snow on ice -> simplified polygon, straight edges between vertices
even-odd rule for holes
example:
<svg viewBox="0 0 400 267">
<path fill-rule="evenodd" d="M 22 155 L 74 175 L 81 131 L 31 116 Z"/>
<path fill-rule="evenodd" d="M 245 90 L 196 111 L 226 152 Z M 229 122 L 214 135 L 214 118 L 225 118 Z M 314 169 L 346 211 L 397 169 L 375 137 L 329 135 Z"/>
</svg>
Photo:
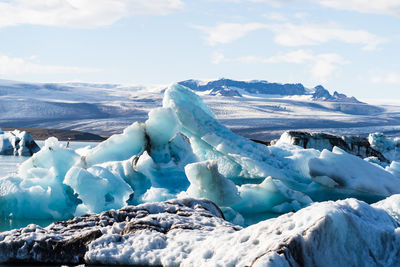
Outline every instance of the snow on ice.
<svg viewBox="0 0 400 267">
<path fill-rule="evenodd" d="M 263 221 L 245 228 L 226 222 L 216 205 L 207 200 L 199 200 L 187 198 L 171 200 L 167 202 L 149 203 L 104 212 L 100 214 L 82 216 L 63 222 L 56 222 L 45 228 L 32 224 L 24 228 L 0 233 L 0 262 L 25 262 L 34 263 L 108 265 L 173 266 L 400 266 L 399 205 L 399 195 L 395 195 L 371 206 L 361 201 L 353 199 L 315 203 L 295 213 L 290 212 L 275 218 Z"/>
<path fill-rule="evenodd" d="M 397 153 L 393 152 L 398 142 L 386 139 L 376 134 L 370 136 L 372 147 L 394 161 L 389 165 L 379 164 L 361 159 L 335 147 L 332 151 L 308 149 L 282 142 L 269 147 L 251 141 L 234 133 L 220 123 L 198 95 L 182 85 L 174 84 L 166 90 L 163 101 L 163 107 L 152 110 L 147 121 L 143 123 L 137 122 L 126 128 L 123 133 L 114 135 L 94 148 L 76 151 L 64 147 L 54 138 L 49 138 L 42 149 L 21 165 L 17 175 L 11 175 L 0 179 L 0 216 L 4 218 L 51 219 L 58 220 L 86 214 L 121 208 L 127 205 L 189 197 L 210 199 L 219 205 L 229 220 L 246 226 L 255 222 L 307 207 L 314 202 L 354 197 L 372 203 L 400 192 L 400 170 Z"/>
</svg>

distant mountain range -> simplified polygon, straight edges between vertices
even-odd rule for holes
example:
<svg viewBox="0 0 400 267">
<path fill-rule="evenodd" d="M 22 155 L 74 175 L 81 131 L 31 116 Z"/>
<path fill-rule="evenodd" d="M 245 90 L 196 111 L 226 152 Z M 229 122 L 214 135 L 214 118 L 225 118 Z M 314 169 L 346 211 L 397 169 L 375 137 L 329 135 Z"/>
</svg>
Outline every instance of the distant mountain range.
<svg viewBox="0 0 400 267">
<path fill-rule="evenodd" d="M 396 132 L 400 131 L 400 108 L 388 110 L 381 107 L 363 103 L 354 98 L 336 92 L 332 94 L 322 86 L 307 88 L 300 84 L 282 84 L 263 81 L 239 81 L 228 79 L 220 79 L 212 81 L 189 80 L 178 82 L 197 92 L 222 123 L 241 135 L 254 139 L 265 140 L 278 137 L 284 130 L 318 130 L 340 135 L 363 134 L 376 131 Z M 126 85 L 102 83 L 34 83 L 0 80 L 0 127 L 44 128 L 74 130 L 104 135 L 108 135 L 120 132 L 125 127 L 136 121 L 146 121 L 149 110 L 161 106 L 165 85 L 150 86 Z"/>
<path fill-rule="evenodd" d="M 270 82 L 262 80 L 246 81 L 239 81 L 228 79 L 222 79 L 206 82 L 191 79 L 189 80 L 179 82 L 179 84 L 183 85 L 195 91 L 202 92 L 208 91 L 208 94 L 233 97 L 242 97 L 242 93 L 252 94 L 273 95 L 284 96 L 307 95 L 313 100 L 337 102 L 362 103 L 354 97 L 348 97 L 344 94 L 339 93 L 335 91 L 332 96 L 321 84 L 311 89 L 305 88 L 301 83 L 291 84 L 270 83 Z"/>
</svg>

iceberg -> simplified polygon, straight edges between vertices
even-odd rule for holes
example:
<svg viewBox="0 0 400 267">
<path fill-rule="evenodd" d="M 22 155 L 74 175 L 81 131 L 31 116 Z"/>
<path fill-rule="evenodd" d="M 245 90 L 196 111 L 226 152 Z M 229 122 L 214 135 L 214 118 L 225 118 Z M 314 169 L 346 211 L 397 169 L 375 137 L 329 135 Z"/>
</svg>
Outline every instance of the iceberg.
<svg viewBox="0 0 400 267">
<path fill-rule="evenodd" d="M 75 151 L 64 147 L 54 138 L 48 138 L 42 150 L 20 165 L 17 174 L 0 178 L 0 216 L 4 218 L 27 218 L 66 219 L 86 213 L 97 213 L 111 209 L 119 209 L 125 206 L 172 199 L 192 197 L 210 199 L 220 206 L 227 219 L 245 226 L 285 213 L 304 209 L 315 202 L 353 197 L 372 203 L 398 193 L 400 186 L 399 167 L 397 163 L 384 167 L 371 161 L 364 160 L 335 147 L 331 151 L 325 150 L 308 149 L 282 141 L 268 147 L 235 134 L 219 122 L 197 94 L 182 85 L 174 84 L 165 91 L 162 107 L 151 110 L 145 123 L 134 122 L 121 133 L 112 136 L 92 149 Z"/>
<path fill-rule="evenodd" d="M 206 161 L 204 162 L 194 163 L 190 164 L 185 167 L 185 171 L 190 183 L 190 185 L 186 192 L 189 195 L 198 198 L 205 198 L 210 200 L 220 206 L 228 207 L 236 203 L 241 200 L 238 190 L 235 184 L 230 180 L 221 175 L 218 171 L 218 166 L 216 161 Z"/>
<path fill-rule="evenodd" d="M 400 138 L 390 138 L 386 137 L 383 133 L 376 132 L 378 133 L 373 133 L 368 136 L 368 140 L 371 145 L 371 147 L 380 152 L 385 156 L 385 158 L 389 160 L 389 162 L 396 161 L 400 161 Z"/>
<path fill-rule="evenodd" d="M 385 197 L 400 193 L 400 180 L 389 172 L 382 168 L 372 164 L 346 152 L 335 146 L 332 151 L 323 150 L 319 158 L 310 159 L 309 163 L 310 173 L 315 181 L 329 187 L 339 187 L 362 192 L 372 195 L 378 195 Z"/>
<path fill-rule="evenodd" d="M 25 131 L 16 130 L 12 131 L 2 131 L 0 128 L 0 155 L 28 156 L 32 156 L 32 155 L 40 150 L 39 146 L 35 142 L 30 134 Z"/>
<path fill-rule="evenodd" d="M 297 145 L 306 148 L 313 148 L 321 151 L 325 149 L 332 151 L 333 147 L 337 147 L 351 154 L 364 158 L 374 158 L 378 160 L 380 164 L 385 164 L 390 163 L 391 158 L 387 159 L 382 153 L 383 149 L 377 147 L 377 141 L 375 137 L 383 135 L 378 133 L 372 134 L 368 138 L 356 136 L 339 136 L 323 133 L 312 133 L 297 131 L 286 131 L 281 136 L 279 140 L 273 142 L 282 143 L 287 143 Z"/>
<path fill-rule="evenodd" d="M 52 219 L 65 219 L 73 216 L 77 204 L 82 203 L 70 187 L 63 183 L 67 171 L 75 164 L 80 163 L 80 157 L 72 150 L 63 147 L 56 138 L 53 137 L 46 140 L 42 149 L 20 165 L 17 176 L 11 176 L 0 178 L 0 215 L 4 218 Z"/>
</svg>

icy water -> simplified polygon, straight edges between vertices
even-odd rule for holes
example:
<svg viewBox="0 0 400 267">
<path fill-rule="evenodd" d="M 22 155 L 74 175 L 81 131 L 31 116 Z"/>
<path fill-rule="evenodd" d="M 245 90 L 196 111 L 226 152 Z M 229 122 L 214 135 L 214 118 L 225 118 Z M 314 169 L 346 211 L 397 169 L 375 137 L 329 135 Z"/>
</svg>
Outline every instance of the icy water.
<svg viewBox="0 0 400 267">
<path fill-rule="evenodd" d="M 16 174 L 19 163 L 20 164 L 30 158 L 28 157 L 4 156 L 0 156 L 0 177 Z M 51 220 L 29 220 L 1 219 L 0 217 L 0 231 L 6 231 L 12 229 L 24 227 L 29 224 L 33 223 L 42 226 L 46 226 L 54 221 Z M 97 145 L 97 142 L 70 142 L 69 147 L 73 149 L 76 149 L 88 146 L 93 147 Z M 37 141 L 37 143 L 40 147 L 44 147 L 44 141 Z M 65 144 L 66 146 L 68 142 L 60 142 Z"/>
</svg>

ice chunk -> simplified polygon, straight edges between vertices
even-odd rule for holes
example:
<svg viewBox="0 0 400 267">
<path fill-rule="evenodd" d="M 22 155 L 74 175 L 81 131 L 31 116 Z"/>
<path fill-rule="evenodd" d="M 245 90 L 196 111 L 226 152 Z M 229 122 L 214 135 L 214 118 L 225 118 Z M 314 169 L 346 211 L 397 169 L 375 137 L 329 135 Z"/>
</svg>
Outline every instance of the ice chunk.
<svg viewBox="0 0 400 267">
<path fill-rule="evenodd" d="M 387 160 L 389 160 L 389 162 L 394 161 L 400 161 L 400 138 L 390 138 L 386 137 L 383 133 L 376 132 L 378 133 L 371 133 L 368 138 L 368 140 L 372 148 L 382 153 Z"/>
<path fill-rule="evenodd" d="M 94 166 L 86 170 L 78 167 L 74 167 L 69 170 L 65 177 L 64 183 L 70 186 L 83 202 L 83 204 L 89 212 L 96 213 L 110 209 L 118 209 L 126 205 L 126 203 L 133 191 L 129 185 L 119 176 L 115 175 L 105 168 L 98 166 Z"/>
<path fill-rule="evenodd" d="M 141 199 L 143 195 L 151 186 L 151 181 L 145 175 L 141 173 L 136 170 L 136 163 L 139 157 L 134 155 L 131 159 L 123 161 L 106 162 L 98 165 L 106 169 L 116 176 L 120 177 L 133 189 L 134 193 L 127 202 L 129 204 L 136 204 L 143 203 Z"/>
<path fill-rule="evenodd" d="M 334 147 L 332 152 L 327 150 L 323 150 L 319 158 L 310 159 L 309 163 L 310 175 L 314 178 L 315 182 L 327 181 L 327 179 L 321 180 L 321 177 L 328 177 L 334 181 L 329 183 L 333 187 L 335 181 L 336 187 L 341 188 L 364 192 L 374 195 L 379 195 L 385 197 L 393 194 L 400 193 L 400 180 L 382 168 L 367 162 L 353 155 L 351 155 L 336 147 Z"/>
<path fill-rule="evenodd" d="M 390 166 L 388 166 L 384 169 L 394 175 L 396 177 L 400 179 L 400 162 L 398 161 L 394 161 L 392 162 L 391 162 Z"/>
<path fill-rule="evenodd" d="M 85 161 L 88 166 L 109 161 L 119 161 L 128 159 L 143 152 L 146 146 L 145 129 L 144 124 L 136 122 L 131 125 L 124 130 L 122 134 L 117 134 L 112 136 L 98 145 L 89 152 L 85 157 Z"/>
<path fill-rule="evenodd" d="M 245 220 L 243 216 L 239 213 L 233 209 L 229 207 L 221 207 L 221 211 L 222 211 L 224 215 L 226 220 L 236 225 L 240 225 L 241 226 L 245 225 Z"/>
<path fill-rule="evenodd" d="M 78 204 L 81 203 L 76 197 L 68 186 L 61 184 L 57 176 L 57 172 L 53 166 L 51 169 L 40 168 L 36 168 L 30 171 L 30 177 L 25 179 L 18 177 L 5 177 L 0 179 L 0 217 L 5 218 L 47 219 L 66 219 L 72 217 Z"/>
<path fill-rule="evenodd" d="M 64 147 L 55 137 L 49 137 L 45 142 L 44 146 L 41 150 L 19 166 L 18 175 L 22 178 L 29 178 L 33 177 L 32 173 L 35 169 L 40 168 L 47 169 L 54 168 L 55 173 L 54 173 L 58 181 L 62 182 L 66 173 L 73 165 L 80 164 L 80 156 L 72 150 Z"/>
<path fill-rule="evenodd" d="M 160 188 L 152 187 L 146 191 L 141 200 L 144 202 L 158 202 L 167 200 L 175 198 L 175 195 L 171 194 L 170 194 L 168 190 L 164 188 Z"/>
<path fill-rule="evenodd" d="M 43 148 L 26 161 L 20 165 L 18 172 L 18 177 L 7 177 L 0 180 L 0 188 L 1 193 L 0 198 L 0 211 L 2 217 L 25 218 L 54 219 L 64 219 L 72 216 L 75 211 L 76 207 L 81 201 L 78 200 L 71 189 L 62 183 L 66 172 L 74 165 L 80 163 L 80 156 L 73 151 L 62 146 L 55 137 L 46 140 Z"/>
<path fill-rule="evenodd" d="M 174 112 L 171 108 L 157 108 L 149 111 L 149 118 L 146 122 L 146 131 L 151 141 L 152 145 L 157 146 L 163 145 L 168 143 L 180 130 L 180 123 Z"/>
<path fill-rule="evenodd" d="M 307 195 L 293 190 L 284 185 L 281 181 L 272 179 L 272 177 L 268 177 L 260 184 L 246 184 L 239 187 L 240 197 L 243 199 L 232 207 L 246 217 L 251 217 L 252 213 L 261 213 L 265 212 L 282 213 L 298 210 L 305 206 L 309 205 L 312 201 Z"/>
<path fill-rule="evenodd" d="M 182 132 L 190 138 L 191 144 L 194 152 L 201 161 L 206 160 L 217 160 L 219 172 L 225 177 L 235 179 L 237 178 L 242 179 L 254 178 L 258 179 L 270 176 L 277 178 L 293 180 L 311 180 L 308 174 L 296 169 L 291 165 L 295 162 L 288 157 L 282 161 L 280 154 L 285 153 L 279 147 L 275 148 L 274 152 L 264 145 L 256 143 L 234 133 L 217 121 L 210 111 L 196 94 L 187 88 L 178 84 L 175 84 L 168 88 L 165 93 L 163 101 L 163 107 L 173 109 L 177 115 L 182 125 Z"/>
<path fill-rule="evenodd" d="M 187 190 L 188 195 L 193 197 L 200 198 L 206 198 L 211 200 L 218 205 L 223 206 L 230 206 L 240 200 L 239 194 L 235 184 L 231 181 L 221 175 L 218 171 L 217 161 L 204 161 L 206 162 L 201 162 L 190 164 L 185 167 L 185 172 L 190 182 L 190 186 Z"/>
<path fill-rule="evenodd" d="M 169 143 L 169 151 L 171 160 L 178 166 L 183 166 L 183 167 L 190 163 L 197 161 L 197 157 L 196 156 L 193 152 L 189 139 L 184 135 L 182 133 L 178 133 Z"/>
<path fill-rule="evenodd" d="M 383 200 L 378 202 L 371 205 L 372 206 L 376 208 L 382 209 L 386 211 L 389 214 L 399 223 L 400 223 L 400 194 L 395 194 L 397 195 L 393 195 Z"/>
<path fill-rule="evenodd" d="M 0 155 L 28 156 L 32 156 L 32 155 L 40 150 L 39 146 L 36 143 L 33 139 L 32 136 L 25 131 L 13 130 L 15 131 L 4 131 L 0 130 Z"/>
</svg>

